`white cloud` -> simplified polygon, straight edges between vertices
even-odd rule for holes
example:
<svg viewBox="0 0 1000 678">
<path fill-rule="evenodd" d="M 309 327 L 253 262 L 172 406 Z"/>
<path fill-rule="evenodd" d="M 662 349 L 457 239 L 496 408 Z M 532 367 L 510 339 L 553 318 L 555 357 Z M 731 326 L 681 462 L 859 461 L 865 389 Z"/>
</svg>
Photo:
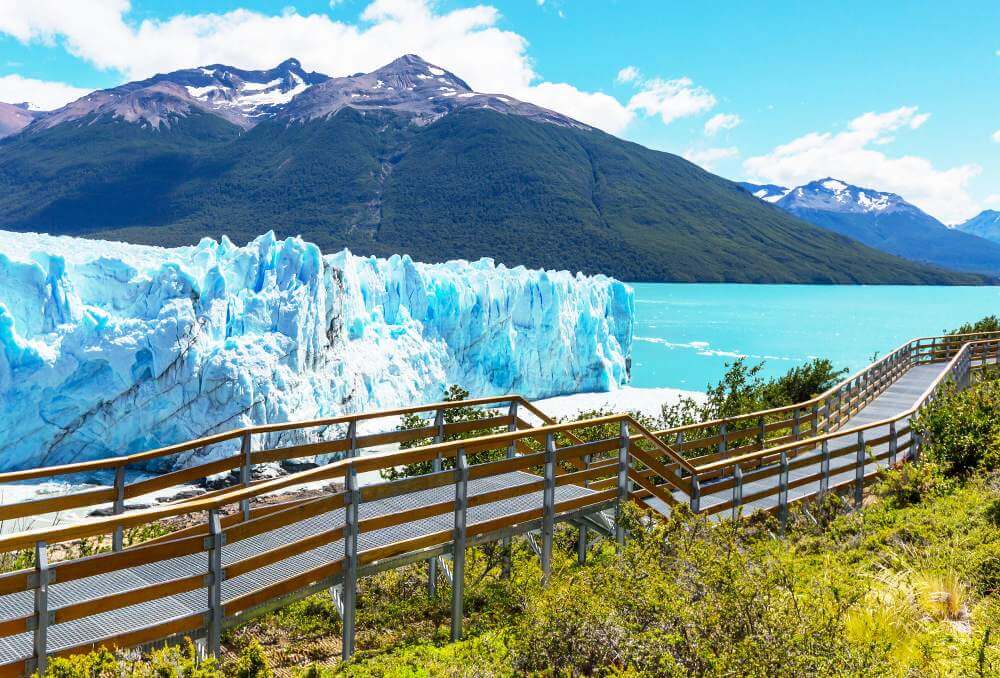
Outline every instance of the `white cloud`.
<svg viewBox="0 0 1000 678">
<path fill-rule="evenodd" d="M 570 115 L 586 123 L 612 133 L 621 133 L 634 118 L 634 114 L 612 96 L 598 92 L 585 92 L 565 83 L 543 82 L 520 91 L 516 96 L 531 103 Z"/>
<path fill-rule="evenodd" d="M 1000 194 L 991 194 L 986 197 L 984 201 L 986 205 L 991 206 L 1000 206 Z"/>
<path fill-rule="evenodd" d="M 89 90 L 78 88 L 64 83 L 26 78 L 14 74 L 4 76 L 0 76 L 0 101 L 10 103 L 29 103 L 30 107 L 37 110 L 49 110 L 57 108 L 86 94 Z"/>
<path fill-rule="evenodd" d="M 682 154 L 684 158 L 700 166 L 709 171 L 712 171 L 718 162 L 722 160 L 739 156 L 739 150 L 735 147 L 727 147 L 723 148 L 711 148 L 699 150 L 689 149 Z"/>
<path fill-rule="evenodd" d="M 799 185 L 827 176 L 833 176 L 853 184 L 896 193 L 947 223 L 962 221 L 978 212 L 978 206 L 968 193 L 967 183 L 982 171 L 978 165 L 966 164 L 944 169 L 937 168 L 926 158 L 912 155 L 892 156 L 872 146 L 885 146 L 893 141 L 897 132 L 917 129 L 928 120 L 930 114 L 918 113 L 917 107 L 903 107 L 883 113 L 866 113 L 852 120 L 844 132 L 811 132 L 775 148 L 768 154 L 748 158 L 742 165 L 752 181 L 792 186 Z"/>
<path fill-rule="evenodd" d="M 709 110 L 715 106 L 717 100 L 706 88 L 695 86 L 689 78 L 679 78 L 670 80 L 654 79 L 643 81 L 640 91 L 631 98 L 627 106 L 630 111 L 637 111 L 649 116 L 659 115 L 664 124 L 668 124 L 679 118 L 695 115 Z"/>
<path fill-rule="evenodd" d="M 616 77 L 616 81 L 619 83 L 628 83 L 636 80 L 641 76 L 638 68 L 632 65 L 628 65 L 619 71 Z"/>
<path fill-rule="evenodd" d="M 61 44 L 72 54 L 102 69 L 115 70 L 128 81 L 199 64 L 226 63 L 246 68 L 269 68 L 294 55 L 308 68 L 336 76 L 372 70 L 405 53 L 414 53 L 456 73 L 479 91 L 504 93 L 526 100 L 538 102 L 613 133 L 621 133 L 635 114 L 612 96 L 577 89 L 570 84 L 545 82 L 535 70 L 527 53 L 527 40 L 519 34 L 498 27 L 500 12 L 494 7 L 482 5 L 439 12 L 434 0 L 373 0 L 362 12 L 357 23 L 340 22 L 325 14 L 300 14 L 292 8 L 274 16 L 240 8 L 226 13 L 178 14 L 164 20 L 148 19 L 137 22 L 129 20 L 129 0 L 93 0 L 70 3 L 60 0 L 6 0 L 0 3 L 0 31 L 24 43 Z"/>
<path fill-rule="evenodd" d="M 1000 143 L 1000 130 L 996 130 L 991 136 L 992 140 L 995 142 Z"/>
<path fill-rule="evenodd" d="M 715 136 L 719 131 L 733 129 L 741 124 L 742 120 L 739 115 L 733 114 L 727 114 L 719 113 L 710 118 L 704 125 L 704 133 L 708 136 Z"/>
</svg>

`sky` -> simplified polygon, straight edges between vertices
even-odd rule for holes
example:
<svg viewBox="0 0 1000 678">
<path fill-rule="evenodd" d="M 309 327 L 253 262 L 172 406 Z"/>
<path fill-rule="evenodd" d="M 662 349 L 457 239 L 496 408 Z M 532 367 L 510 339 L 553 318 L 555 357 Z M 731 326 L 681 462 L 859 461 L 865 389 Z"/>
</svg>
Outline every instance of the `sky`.
<svg viewBox="0 0 1000 678">
<path fill-rule="evenodd" d="M 726 178 L 793 186 L 829 176 L 869 188 L 897 193 L 947 223 L 957 223 L 987 208 L 1000 209 L 1000 4 L 994 0 L 807 3 L 801 2 L 703 3 L 657 0 L 306 0 L 291 3 L 253 0 L 0 0 L 0 101 L 53 109 L 90 91 L 176 69 L 218 63 L 247 68 L 268 68 L 294 56 L 308 69 L 336 76 L 372 70 L 405 53 L 414 53 L 462 77 L 477 91 L 506 94 L 551 108 L 628 140 L 683 156 Z"/>
</svg>

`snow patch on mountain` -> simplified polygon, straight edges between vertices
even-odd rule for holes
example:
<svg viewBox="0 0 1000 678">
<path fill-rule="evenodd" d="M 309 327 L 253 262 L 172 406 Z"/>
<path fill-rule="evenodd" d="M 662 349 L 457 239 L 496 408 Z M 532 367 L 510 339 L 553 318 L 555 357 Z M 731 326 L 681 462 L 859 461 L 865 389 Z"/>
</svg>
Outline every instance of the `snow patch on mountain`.
<svg viewBox="0 0 1000 678">
<path fill-rule="evenodd" d="M 438 400 L 447 384 L 459 383 L 476 395 L 519 392 L 532 398 L 617 388 L 627 382 L 634 318 L 632 289 L 608 277 L 507 268 L 487 259 L 427 266 L 397 255 L 386 259 L 354 256 L 346 250 L 324 257 L 315 245 L 294 237 L 279 242 L 270 232 L 240 248 L 225 238 L 174 249 L 0 231 L 0 406 L 5 424 L 0 430 L 0 470 L 72 462 L 143 450 L 247 425 L 309 418 Z M 313 431 L 264 441 L 264 445 L 289 444 L 323 434 Z M 221 448 L 191 452 L 202 457 L 229 453 Z"/>
</svg>

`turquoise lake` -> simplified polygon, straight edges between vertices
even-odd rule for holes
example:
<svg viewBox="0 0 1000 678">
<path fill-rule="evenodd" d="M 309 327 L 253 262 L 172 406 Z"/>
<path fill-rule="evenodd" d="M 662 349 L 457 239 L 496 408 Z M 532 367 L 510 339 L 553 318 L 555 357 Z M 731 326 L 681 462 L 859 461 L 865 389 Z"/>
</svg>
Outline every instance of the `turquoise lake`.
<svg viewBox="0 0 1000 678">
<path fill-rule="evenodd" d="M 670 387 L 701 391 L 720 379 L 727 363 L 744 354 L 753 362 L 764 361 L 767 375 L 776 375 L 813 357 L 828 357 L 838 366 L 855 370 L 865 365 L 876 351 L 882 355 L 910 338 L 935 335 L 990 314 L 1000 314 L 1000 287 L 842 286 L 702 284 L 662 284 L 634 283 L 636 318 L 631 384 L 636 387 Z"/>
</svg>

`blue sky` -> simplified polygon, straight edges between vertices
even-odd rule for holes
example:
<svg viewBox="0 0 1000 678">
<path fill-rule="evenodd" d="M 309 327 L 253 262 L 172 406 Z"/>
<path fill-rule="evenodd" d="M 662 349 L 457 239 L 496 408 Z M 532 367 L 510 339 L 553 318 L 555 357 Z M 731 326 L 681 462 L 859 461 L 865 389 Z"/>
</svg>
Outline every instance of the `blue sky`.
<svg viewBox="0 0 1000 678">
<path fill-rule="evenodd" d="M 560 111 L 647 146 L 681 154 L 729 178 L 796 184 L 829 175 L 875 188 L 897 192 L 947 222 L 959 221 L 986 207 L 1000 208 L 1000 4 L 993 2 L 840 2 L 835 5 L 797 2 L 703 3 L 633 0 L 483 0 L 307 0 L 291 3 L 256 0 L 89 0 L 70 4 L 62 0 L 0 0 L 0 100 L 26 99 L 48 108 L 89 90 L 165 71 L 212 62 L 263 68 L 295 55 L 308 68 L 336 75 L 374 68 L 402 53 L 415 52 L 467 79 L 476 90 L 507 93 Z"/>
</svg>

